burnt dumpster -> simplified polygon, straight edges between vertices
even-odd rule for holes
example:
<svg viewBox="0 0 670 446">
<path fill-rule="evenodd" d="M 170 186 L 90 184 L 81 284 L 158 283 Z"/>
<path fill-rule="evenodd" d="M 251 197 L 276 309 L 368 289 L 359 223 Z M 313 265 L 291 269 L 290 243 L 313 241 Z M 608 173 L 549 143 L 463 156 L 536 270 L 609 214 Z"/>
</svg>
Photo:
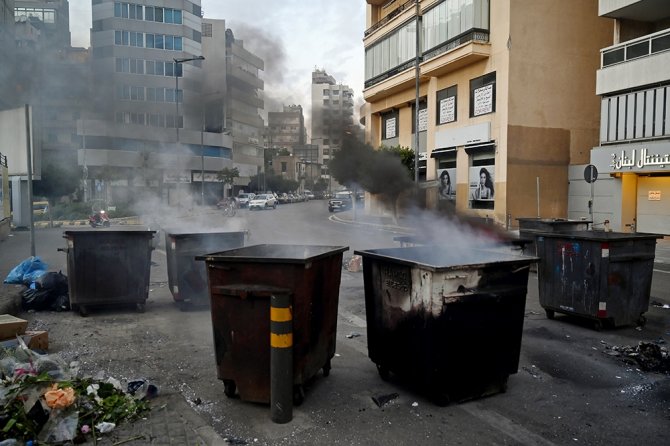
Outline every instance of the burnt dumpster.
<svg viewBox="0 0 670 446">
<path fill-rule="evenodd" d="M 663 236 L 651 234 L 592 231 L 575 231 L 562 233 L 538 233 L 537 243 L 538 252 L 542 259 L 538 270 L 539 298 L 548 318 L 552 319 L 556 312 L 592 319 L 597 330 L 605 324 L 616 326 L 645 323 L 643 314 L 648 310 L 655 254 L 656 239 Z"/>
<path fill-rule="evenodd" d="M 165 248 L 169 288 L 174 300 L 179 306 L 183 310 L 196 306 L 209 306 L 209 291 L 207 287 L 207 277 L 205 264 L 195 260 L 196 256 L 236 248 L 243 247 L 246 232 L 242 231 L 220 232 L 190 232 L 171 229 L 165 229 Z"/>
<path fill-rule="evenodd" d="M 59 250 L 67 252 L 67 273 L 71 307 L 83 316 L 87 315 L 90 307 L 135 305 L 138 311 L 144 311 L 146 301 L 148 297 L 152 246 L 152 241 L 155 231 L 129 228 L 115 229 L 88 229 L 64 231 L 67 247 Z"/>
<path fill-rule="evenodd" d="M 218 379 L 223 381 L 226 395 L 231 397 L 238 393 L 242 400 L 263 403 L 271 402 L 271 347 L 277 338 L 291 340 L 293 373 L 292 377 L 293 403 L 300 404 L 304 396 L 304 383 L 322 369 L 326 377 L 329 373 L 335 350 L 338 300 L 342 265 L 342 254 L 349 247 L 304 245 L 255 245 L 196 257 L 206 263 L 207 269 Z M 292 319 L 292 332 L 271 335 L 271 315 L 273 321 Z M 271 310 L 271 300 L 278 296 L 288 299 L 289 311 Z"/>
<path fill-rule="evenodd" d="M 557 218 L 537 218 L 529 217 L 527 218 L 517 218 L 519 226 L 519 234 L 521 238 L 531 241 L 524 253 L 530 255 L 539 256 L 536 245 L 537 233 L 580 231 L 588 230 L 592 220 L 576 220 Z"/>
<path fill-rule="evenodd" d="M 536 258 L 478 249 L 462 252 L 451 251 L 448 246 L 433 245 L 356 251 L 363 259 L 364 281 L 369 357 L 376 365 L 382 379 L 389 379 L 390 372 L 423 392 L 440 406 L 505 391 L 509 375 L 517 372 L 523 326 L 529 268 Z"/>
</svg>

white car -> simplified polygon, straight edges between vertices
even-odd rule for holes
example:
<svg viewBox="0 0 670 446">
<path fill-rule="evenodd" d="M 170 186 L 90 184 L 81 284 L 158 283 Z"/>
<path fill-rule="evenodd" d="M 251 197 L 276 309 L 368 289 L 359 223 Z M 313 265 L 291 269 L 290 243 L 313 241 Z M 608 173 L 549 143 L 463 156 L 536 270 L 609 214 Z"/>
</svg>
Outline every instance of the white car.
<svg viewBox="0 0 670 446">
<path fill-rule="evenodd" d="M 250 201 L 254 198 L 255 194 L 251 193 L 240 193 L 237 198 L 238 203 L 239 207 L 246 207 L 248 206 Z"/>
<path fill-rule="evenodd" d="M 273 194 L 260 194 L 252 198 L 249 202 L 249 210 L 259 209 L 260 210 L 271 208 L 276 210 L 277 202 Z"/>
</svg>

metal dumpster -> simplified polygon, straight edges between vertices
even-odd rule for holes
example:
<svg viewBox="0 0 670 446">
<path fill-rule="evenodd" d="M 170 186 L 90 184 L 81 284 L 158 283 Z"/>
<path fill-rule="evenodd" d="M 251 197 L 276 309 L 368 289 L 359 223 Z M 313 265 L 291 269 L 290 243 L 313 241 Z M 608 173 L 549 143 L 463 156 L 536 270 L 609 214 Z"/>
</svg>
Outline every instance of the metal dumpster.
<svg viewBox="0 0 670 446">
<path fill-rule="evenodd" d="M 189 232 L 170 229 L 165 229 L 165 245 L 169 288 L 175 301 L 182 310 L 198 305 L 209 305 L 209 291 L 207 287 L 207 277 L 205 263 L 194 260 L 196 256 L 236 248 L 243 247 L 246 232 L 242 231 L 226 232 Z"/>
<path fill-rule="evenodd" d="M 422 390 L 436 403 L 442 405 L 505 391 L 509 375 L 517 372 L 522 334 L 529 268 L 536 258 L 476 249 L 465 252 L 450 251 L 449 246 L 419 246 L 412 247 L 354 251 L 363 257 L 364 281 L 369 357 L 376 364 L 381 378 L 388 379 L 390 372 Z"/>
<path fill-rule="evenodd" d="M 349 247 L 302 245 L 255 245 L 197 257 L 206 262 L 210 295 L 215 352 L 218 378 L 223 380 L 227 397 L 235 396 L 236 389 L 243 401 L 270 403 L 270 294 L 277 289 L 287 290 L 291 300 L 293 329 L 293 368 L 294 404 L 300 404 L 304 395 L 303 384 L 321 369 L 328 376 L 335 350 L 338 300 L 342 265 L 342 254 Z"/>
<path fill-rule="evenodd" d="M 83 316 L 87 315 L 90 307 L 103 306 L 135 305 L 139 311 L 144 311 L 146 299 L 148 298 L 150 273 L 153 231 L 142 229 L 127 228 L 115 229 L 88 229 L 65 231 L 63 236 L 66 240 L 67 248 L 62 250 L 67 253 L 67 272 L 71 306 Z"/>
<path fill-rule="evenodd" d="M 537 245 L 539 254 L 542 258 L 538 273 L 540 303 L 545 310 L 548 318 L 552 319 L 557 312 L 593 319 L 596 329 L 600 329 L 605 322 L 615 326 L 645 323 L 643 314 L 648 310 L 655 253 L 656 240 L 661 235 L 594 231 L 575 231 L 562 233 L 538 233 Z"/>
<path fill-rule="evenodd" d="M 538 256 L 536 245 L 537 233 L 576 231 L 585 231 L 589 229 L 589 225 L 593 222 L 590 220 L 573 220 L 557 218 L 536 218 L 531 217 L 527 218 L 517 218 L 519 225 L 519 233 L 520 237 L 532 241 L 524 252 L 529 255 Z"/>
</svg>

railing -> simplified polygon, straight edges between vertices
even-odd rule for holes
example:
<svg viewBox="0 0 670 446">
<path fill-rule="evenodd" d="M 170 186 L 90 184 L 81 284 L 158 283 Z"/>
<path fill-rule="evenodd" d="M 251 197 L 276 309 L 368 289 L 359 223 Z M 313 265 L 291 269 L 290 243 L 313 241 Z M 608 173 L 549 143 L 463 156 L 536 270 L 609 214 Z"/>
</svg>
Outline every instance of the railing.
<svg viewBox="0 0 670 446">
<path fill-rule="evenodd" d="M 373 32 L 378 29 L 382 27 L 391 21 L 391 20 L 399 15 L 410 7 L 416 4 L 416 0 L 408 0 L 386 16 L 381 19 L 381 20 L 373 25 L 364 32 L 364 36 L 366 37 Z"/>
<path fill-rule="evenodd" d="M 7 157 L 1 153 L 0 154 L 0 166 L 4 167 L 8 167 L 7 161 Z"/>
<path fill-rule="evenodd" d="M 476 42 L 485 43 L 489 42 L 489 31 L 482 29 L 470 29 L 464 33 L 431 49 L 424 53 L 419 59 L 420 64 L 424 61 L 451 50 L 463 44 L 471 41 Z M 415 62 L 414 58 L 364 82 L 364 88 L 368 88 L 414 66 Z"/>
<path fill-rule="evenodd" d="M 670 50 L 670 28 L 662 31 L 613 46 L 608 47 L 601 50 L 601 68 L 649 56 L 653 54 Z"/>
</svg>

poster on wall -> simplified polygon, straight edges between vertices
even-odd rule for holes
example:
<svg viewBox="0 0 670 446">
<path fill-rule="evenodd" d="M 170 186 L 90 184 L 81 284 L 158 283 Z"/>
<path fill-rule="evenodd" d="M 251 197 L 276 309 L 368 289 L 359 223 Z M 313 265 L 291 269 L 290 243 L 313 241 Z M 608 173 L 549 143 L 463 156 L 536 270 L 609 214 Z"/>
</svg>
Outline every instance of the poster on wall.
<svg viewBox="0 0 670 446">
<path fill-rule="evenodd" d="M 470 200 L 479 201 L 493 201 L 495 195 L 494 182 L 494 165 L 488 165 L 486 166 L 482 166 L 470 167 L 469 176 Z"/>
<path fill-rule="evenodd" d="M 455 112 L 455 97 L 451 96 L 441 100 L 440 102 L 439 119 L 439 123 L 442 124 L 456 121 Z"/>
<path fill-rule="evenodd" d="M 395 138 L 396 136 L 396 118 L 394 117 L 386 120 L 386 136 L 385 134 L 386 139 Z"/>
<path fill-rule="evenodd" d="M 455 200 L 456 194 L 456 168 L 449 168 L 447 169 L 438 169 L 438 195 L 440 200 Z"/>
<path fill-rule="evenodd" d="M 419 110 L 419 117 L 418 115 L 419 123 L 419 131 L 426 131 L 428 127 L 428 110 L 424 108 Z"/>
<path fill-rule="evenodd" d="M 477 116 L 493 112 L 493 84 L 490 84 L 474 90 L 474 116 Z"/>
</svg>

